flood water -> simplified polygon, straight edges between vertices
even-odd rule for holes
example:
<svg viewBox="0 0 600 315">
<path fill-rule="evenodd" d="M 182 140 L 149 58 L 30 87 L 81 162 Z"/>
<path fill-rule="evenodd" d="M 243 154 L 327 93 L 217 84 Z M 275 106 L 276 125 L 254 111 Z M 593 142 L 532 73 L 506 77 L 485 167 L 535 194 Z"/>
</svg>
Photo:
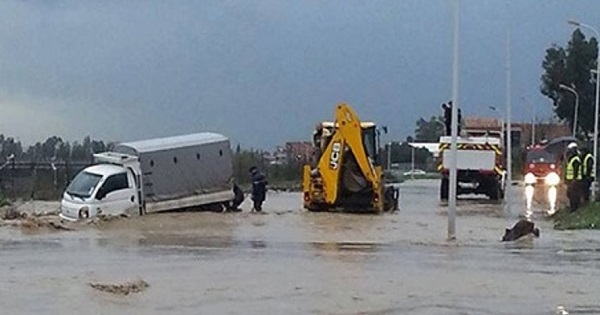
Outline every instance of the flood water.
<svg viewBox="0 0 600 315">
<path fill-rule="evenodd" d="M 542 232 L 539 239 L 508 244 L 500 242 L 505 228 L 514 224 L 525 207 L 519 188 L 515 186 L 510 208 L 474 198 L 458 200 L 457 241 L 447 242 L 446 207 L 438 202 L 438 181 L 408 181 L 401 185 L 401 211 L 392 214 L 366 215 L 331 213 L 309 213 L 301 209 L 301 196 L 297 193 L 273 193 L 269 195 L 264 214 L 248 213 L 249 204 L 243 204 L 243 213 L 167 213 L 113 221 L 72 231 L 48 232 L 25 232 L 13 227 L 0 227 L 0 302 L 3 314 L 372 314 L 559 314 L 563 309 L 570 314 L 600 314 L 600 233 L 592 231 L 553 231 L 551 222 L 538 215 L 533 219 Z M 95 291 L 88 284 L 92 282 L 117 283 L 141 278 L 151 285 L 146 291 L 125 296 Z"/>
</svg>

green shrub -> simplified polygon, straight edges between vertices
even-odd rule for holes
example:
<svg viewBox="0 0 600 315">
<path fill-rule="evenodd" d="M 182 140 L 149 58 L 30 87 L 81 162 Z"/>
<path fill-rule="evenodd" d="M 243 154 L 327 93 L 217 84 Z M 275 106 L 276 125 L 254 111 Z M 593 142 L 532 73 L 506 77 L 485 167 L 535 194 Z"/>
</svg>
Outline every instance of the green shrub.
<svg viewBox="0 0 600 315">
<path fill-rule="evenodd" d="M 555 222 L 554 228 L 558 230 L 590 229 L 600 229 L 600 203 L 591 203 L 583 207 L 572 213 L 565 209 L 560 210 L 553 216 L 554 224 Z"/>
</svg>

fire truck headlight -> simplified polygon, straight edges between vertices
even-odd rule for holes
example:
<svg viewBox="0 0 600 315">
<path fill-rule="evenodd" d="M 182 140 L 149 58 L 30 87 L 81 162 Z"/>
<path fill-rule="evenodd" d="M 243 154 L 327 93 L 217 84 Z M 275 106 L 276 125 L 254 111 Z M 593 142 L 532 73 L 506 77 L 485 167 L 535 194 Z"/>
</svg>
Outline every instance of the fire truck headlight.
<svg viewBox="0 0 600 315">
<path fill-rule="evenodd" d="M 545 184 L 549 186 L 557 186 L 560 182 L 560 176 L 555 172 L 550 172 L 545 178 Z"/>
<path fill-rule="evenodd" d="M 534 184 L 538 181 L 533 173 L 527 173 L 524 178 L 524 180 L 525 184 L 529 184 L 530 185 Z"/>
</svg>

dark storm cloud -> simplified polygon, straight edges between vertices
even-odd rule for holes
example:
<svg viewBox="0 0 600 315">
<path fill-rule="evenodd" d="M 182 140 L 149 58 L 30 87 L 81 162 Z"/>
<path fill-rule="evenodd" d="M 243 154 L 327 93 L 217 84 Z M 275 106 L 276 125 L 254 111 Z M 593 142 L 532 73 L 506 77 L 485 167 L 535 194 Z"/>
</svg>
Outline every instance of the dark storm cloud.
<svg viewBox="0 0 600 315">
<path fill-rule="evenodd" d="M 389 125 L 393 137 L 398 138 L 411 134 L 417 117 L 438 114 L 440 103 L 449 99 L 451 90 L 452 32 L 452 1 L 439 0 L 411 1 L 5 1 L 0 4 L 0 97 L 2 133 L 18 136 L 27 142 L 58 134 L 70 139 L 78 139 L 87 134 L 109 140 L 127 140 L 208 130 L 220 132 L 245 145 L 266 148 L 289 139 L 308 139 L 315 121 L 332 118 L 334 105 L 343 100 L 352 104 L 362 117 Z M 508 26 L 512 35 L 513 105 L 523 106 L 520 96 L 527 95 L 544 116 L 550 116 L 549 102 L 539 95 L 538 88 L 544 50 L 553 42 L 564 44 L 572 31 L 564 22 L 572 16 L 592 24 L 600 18 L 594 1 L 509 1 L 462 0 L 460 101 L 466 114 L 490 116 L 488 105 L 504 106 L 505 102 L 505 45 Z M 530 119 L 530 110 L 513 110 L 517 119 Z"/>
</svg>

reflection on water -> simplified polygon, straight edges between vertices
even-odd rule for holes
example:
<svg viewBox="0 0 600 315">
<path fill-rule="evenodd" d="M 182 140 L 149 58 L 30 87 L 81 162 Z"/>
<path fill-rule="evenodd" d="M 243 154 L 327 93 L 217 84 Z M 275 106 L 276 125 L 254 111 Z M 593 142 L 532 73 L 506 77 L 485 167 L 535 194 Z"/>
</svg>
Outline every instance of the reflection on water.
<svg viewBox="0 0 600 315">
<path fill-rule="evenodd" d="M 556 313 L 557 315 L 580 314 L 600 314 L 600 305 L 578 305 L 567 307 L 562 305 L 558 305 L 556 309 Z"/>
<path fill-rule="evenodd" d="M 556 314 L 559 315 L 568 315 L 569 313 L 570 312 L 566 311 L 565 307 L 561 305 L 560 305 L 556 307 L 558 308 L 557 309 Z"/>
<path fill-rule="evenodd" d="M 513 250 L 532 249 L 534 248 L 534 236 L 530 234 L 525 236 L 524 236 L 517 240 L 513 242 L 505 242 L 504 244 L 505 248 Z M 520 251 L 516 251 L 512 253 L 520 254 L 523 253 Z"/>
<path fill-rule="evenodd" d="M 559 192 L 556 186 L 536 186 L 535 188 L 532 186 L 525 186 L 524 192 L 524 196 L 526 205 L 525 216 L 529 219 L 532 217 L 534 212 L 537 211 L 549 215 L 553 215 L 557 210 L 559 203 Z"/>
<path fill-rule="evenodd" d="M 557 188 L 555 187 L 550 187 L 548 190 L 548 197 L 550 208 L 548 211 L 549 216 L 554 214 L 556 210 L 557 194 Z"/>
<path fill-rule="evenodd" d="M 383 244 L 370 243 L 366 242 L 311 242 L 311 246 L 320 251 L 326 251 L 336 252 L 347 251 L 358 252 L 371 253 L 375 252 L 383 246 Z"/>
<path fill-rule="evenodd" d="M 529 218 L 531 217 L 532 211 L 532 205 L 534 193 L 534 187 L 530 185 L 527 185 L 525 188 L 526 208 L 526 217 Z"/>
<path fill-rule="evenodd" d="M 267 247 L 267 243 L 265 241 L 259 240 L 253 240 L 251 241 L 250 242 L 251 248 L 256 249 L 264 249 Z"/>
<path fill-rule="evenodd" d="M 139 239 L 138 245 L 143 247 L 147 246 L 160 247 L 185 247 L 208 248 L 206 249 L 215 248 L 217 249 L 222 248 L 228 248 L 234 246 L 234 239 L 230 236 L 200 236 L 184 234 L 173 234 L 153 233 L 151 234 L 144 234 L 144 237 Z"/>
</svg>

